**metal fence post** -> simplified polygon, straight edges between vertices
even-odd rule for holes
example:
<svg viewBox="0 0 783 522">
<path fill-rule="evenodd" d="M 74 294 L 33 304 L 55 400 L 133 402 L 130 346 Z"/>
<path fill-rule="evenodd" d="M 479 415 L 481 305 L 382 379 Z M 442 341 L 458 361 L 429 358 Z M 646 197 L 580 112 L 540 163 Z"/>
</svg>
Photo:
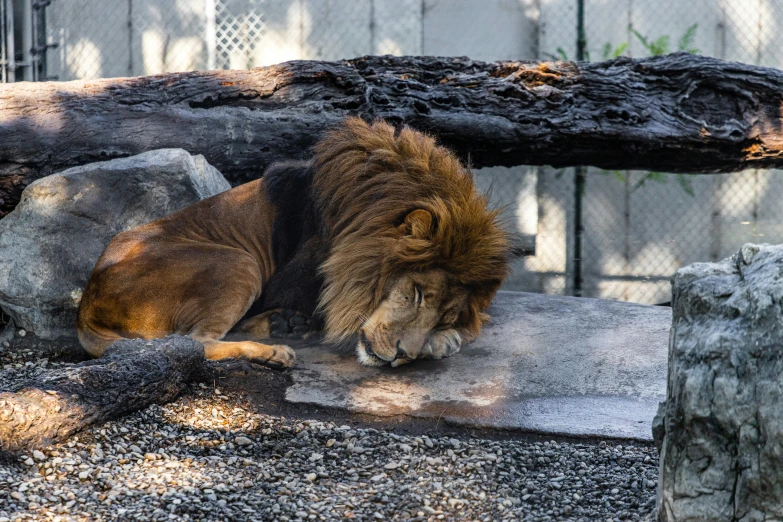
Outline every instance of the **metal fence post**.
<svg viewBox="0 0 783 522">
<path fill-rule="evenodd" d="M 6 0 L 0 0 L 0 82 L 5 83 L 7 82 L 7 55 L 6 44 L 7 46 L 6 37 Z"/>
<path fill-rule="evenodd" d="M 4 26 L 5 44 L 5 63 L 3 68 L 4 72 L 4 82 L 14 82 L 16 74 L 15 49 L 14 22 L 14 13 L 13 0 L 0 0 L 4 6 L 4 13 L 5 17 L 3 21 Z"/>
<path fill-rule="evenodd" d="M 585 171 L 584 167 L 579 166 L 574 168 L 575 178 L 574 213 L 574 262 L 573 291 L 573 296 L 582 296 L 583 292 L 582 258 L 583 252 L 583 246 L 582 242 L 584 229 L 583 222 L 583 198 L 585 187 Z M 577 61 L 583 61 L 585 57 L 585 48 L 586 44 L 584 26 L 584 0 L 577 0 L 577 30 L 576 57 Z"/>
</svg>

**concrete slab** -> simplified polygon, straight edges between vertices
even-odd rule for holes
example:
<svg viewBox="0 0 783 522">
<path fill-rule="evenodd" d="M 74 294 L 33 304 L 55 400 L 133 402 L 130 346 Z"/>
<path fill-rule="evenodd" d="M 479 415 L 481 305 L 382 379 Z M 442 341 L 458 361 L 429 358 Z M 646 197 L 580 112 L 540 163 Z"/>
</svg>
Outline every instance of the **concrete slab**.
<svg viewBox="0 0 783 522">
<path fill-rule="evenodd" d="M 490 309 L 492 319 L 479 338 L 454 357 L 438 361 L 418 361 L 397 369 L 360 367 L 352 353 L 343 353 L 329 345 L 297 348 L 298 362 L 285 398 L 290 402 L 305 403 L 379 416 L 402 415 L 436 418 L 462 426 L 508 429 L 558 435 L 651 440 L 651 422 L 666 393 L 668 335 L 672 309 L 596 299 L 552 296 L 518 292 L 499 292 Z"/>
</svg>

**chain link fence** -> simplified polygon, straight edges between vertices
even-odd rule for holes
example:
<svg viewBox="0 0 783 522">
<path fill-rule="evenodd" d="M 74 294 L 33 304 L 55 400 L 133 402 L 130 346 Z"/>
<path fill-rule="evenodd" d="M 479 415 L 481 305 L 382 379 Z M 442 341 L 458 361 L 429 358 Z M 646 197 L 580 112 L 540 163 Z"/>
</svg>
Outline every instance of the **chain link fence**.
<svg viewBox="0 0 783 522">
<path fill-rule="evenodd" d="M 652 172 L 604 171 L 589 167 L 583 197 L 582 295 L 654 304 L 670 302 L 670 278 L 678 268 L 694 262 L 720 260 L 734 253 L 746 242 L 783 243 L 783 172 L 755 170 L 723 175 L 689 175 Z M 778 68 L 783 67 L 783 40 L 777 24 L 783 14 L 783 0 L 712 0 L 643 2 L 638 0 L 585 0 L 586 59 L 598 61 L 622 55 L 639 58 L 676 51 L 687 51 L 724 59 Z M 509 282 L 517 288 L 564 294 L 574 294 L 574 261 L 575 209 L 574 169 L 556 170 L 544 167 L 538 171 L 539 218 L 536 256 L 521 261 L 517 276 Z M 577 1 L 555 0 L 539 2 L 539 59 L 573 59 L 576 54 Z"/>
<path fill-rule="evenodd" d="M 1 70 L 9 71 L 9 52 L 23 62 L 26 45 L 38 49 L 39 77 L 63 80 L 142 75 L 201 69 L 249 68 L 294 59 L 334 60 L 369 54 L 467 55 L 477 59 L 575 59 L 577 35 L 577 0 L 97 0 L 0 0 Z M 670 301 L 669 278 L 680 267 L 693 262 L 717 260 L 730 255 L 746 242 L 783 242 L 783 174 L 757 170 L 728 175 L 684 175 L 587 169 L 581 218 L 584 229 L 581 253 L 575 251 L 576 205 L 574 169 L 522 167 L 477 170 L 477 184 L 492 191 L 493 203 L 504 206 L 504 215 L 512 228 L 535 238 L 536 255 L 520 261 L 506 288 L 557 294 L 575 294 L 575 258 L 581 258 L 582 295 L 655 304 Z M 681 50 L 771 67 L 783 67 L 783 35 L 776 21 L 783 19 L 783 0 L 658 0 L 585 0 L 586 59 L 595 61 L 620 56 L 641 57 Z M 24 36 L 26 16 L 45 11 L 36 26 L 38 40 Z"/>
<path fill-rule="evenodd" d="M 47 9 L 47 38 L 59 47 L 48 52 L 48 74 L 62 80 L 87 79 L 154 74 L 204 69 L 242 69 L 274 64 L 293 59 L 333 60 L 371 54 L 421 54 L 421 2 L 417 0 L 377 1 L 307 0 L 52 0 Z"/>
</svg>

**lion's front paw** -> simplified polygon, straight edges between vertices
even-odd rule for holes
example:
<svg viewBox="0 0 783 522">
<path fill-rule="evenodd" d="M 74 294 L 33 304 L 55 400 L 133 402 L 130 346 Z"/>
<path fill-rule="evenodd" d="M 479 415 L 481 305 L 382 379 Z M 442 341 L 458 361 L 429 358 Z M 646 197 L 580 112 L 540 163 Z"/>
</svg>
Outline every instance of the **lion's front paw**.
<svg viewBox="0 0 783 522">
<path fill-rule="evenodd" d="M 421 354 L 420 358 L 425 358 L 438 359 L 451 356 L 459 352 L 462 342 L 461 336 L 456 329 L 448 329 L 435 332 L 425 344 Z"/>
<path fill-rule="evenodd" d="M 294 366 L 296 361 L 296 356 L 294 350 L 287 346 L 283 345 L 268 345 L 257 343 L 247 343 L 247 346 L 242 355 L 252 362 L 275 368 L 290 368 Z"/>
</svg>

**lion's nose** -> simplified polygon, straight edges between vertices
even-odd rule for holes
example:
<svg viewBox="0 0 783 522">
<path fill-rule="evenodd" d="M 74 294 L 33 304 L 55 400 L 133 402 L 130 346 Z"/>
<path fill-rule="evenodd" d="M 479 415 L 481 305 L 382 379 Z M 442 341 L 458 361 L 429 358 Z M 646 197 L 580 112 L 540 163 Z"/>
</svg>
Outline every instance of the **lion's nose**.
<svg viewBox="0 0 783 522">
<path fill-rule="evenodd" d="M 399 339 L 396 344 L 396 355 L 395 360 L 398 359 L 407 358 L 407 357 L 406 353 L 402 350 L 401 346 L 401 342 Z"/>
</svg>

